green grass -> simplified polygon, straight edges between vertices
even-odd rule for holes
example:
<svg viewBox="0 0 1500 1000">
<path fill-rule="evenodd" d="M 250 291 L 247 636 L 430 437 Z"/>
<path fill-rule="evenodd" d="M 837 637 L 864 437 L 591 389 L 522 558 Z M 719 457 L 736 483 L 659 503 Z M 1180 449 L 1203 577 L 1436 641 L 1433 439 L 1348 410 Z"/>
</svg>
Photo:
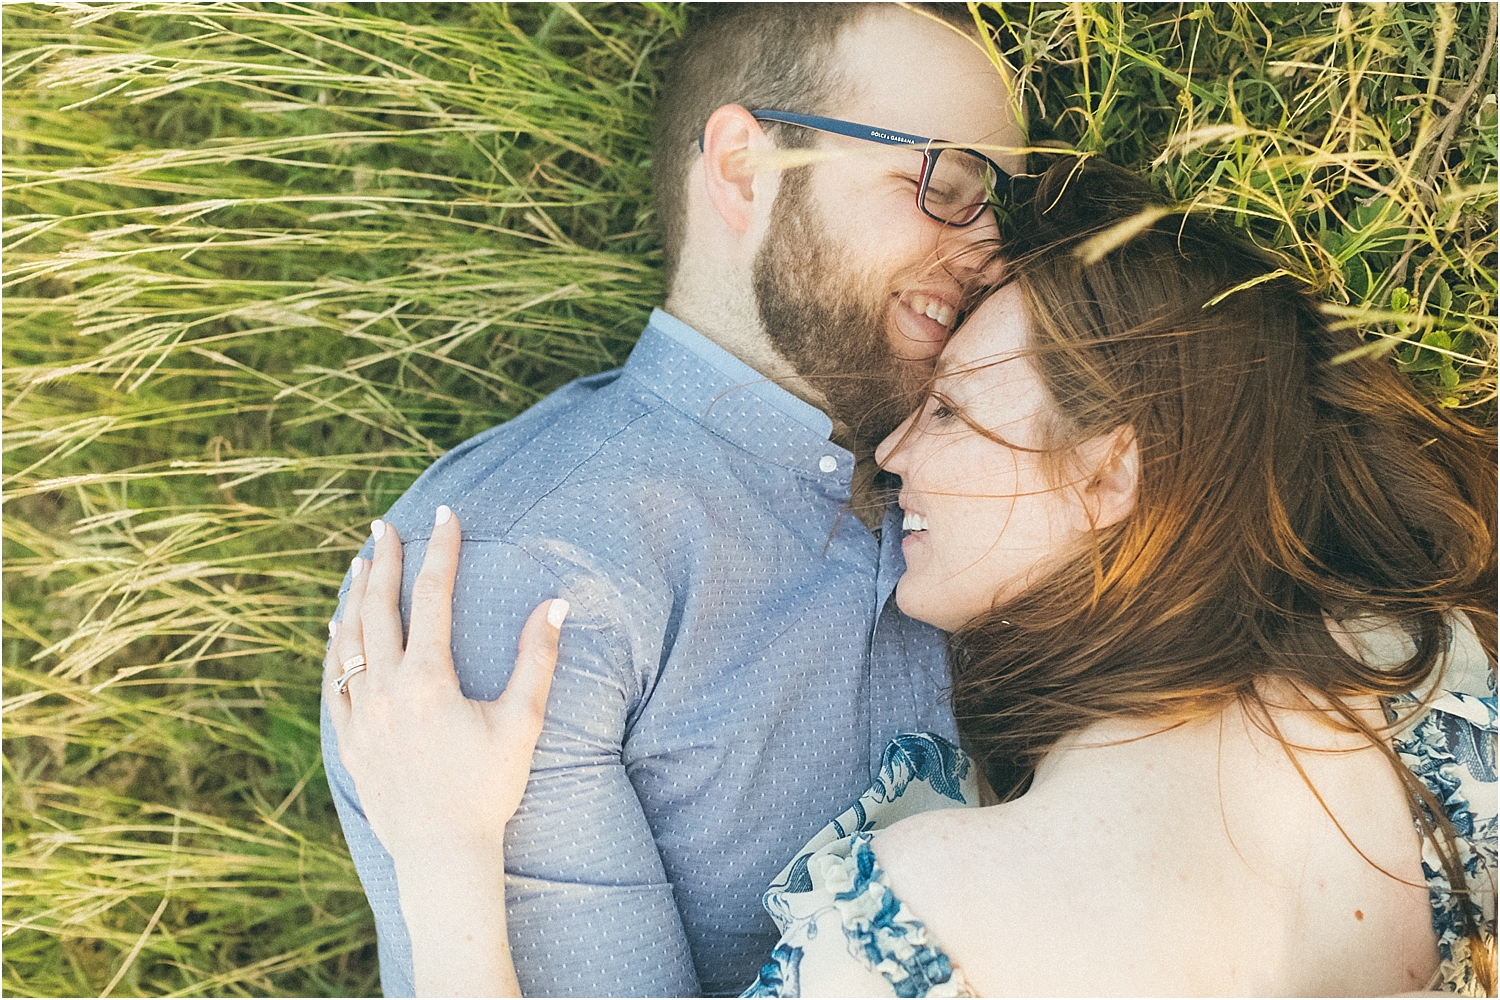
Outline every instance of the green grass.
<svg viewBox="0 0 1500 1000">
<path fill-rule="evenodd" d="M 377 990 L 372 927 L 333 815 L 316 748 L 318 662 L 338 580 L 369 523 L 443 450 L 520 410 L 569 378 L 619 364 L 661 290 L 651 236 L 645 138 L 663 52 L 694 14 L 672 5 L 142 4 L 4 7 L 4 561 L 4 990 L 11 995 L 341 995 Z M 989 16 L 1006 24 L 996 47 L 1017 65 L 1036 141 L 1068 144 L 1150 172 L 1163 192 L 1244 225 L 1437 402 L 1489 423 L 1495 407 L 1496 96 L 1490 5 L 1001 5 Z"/>
</svg>

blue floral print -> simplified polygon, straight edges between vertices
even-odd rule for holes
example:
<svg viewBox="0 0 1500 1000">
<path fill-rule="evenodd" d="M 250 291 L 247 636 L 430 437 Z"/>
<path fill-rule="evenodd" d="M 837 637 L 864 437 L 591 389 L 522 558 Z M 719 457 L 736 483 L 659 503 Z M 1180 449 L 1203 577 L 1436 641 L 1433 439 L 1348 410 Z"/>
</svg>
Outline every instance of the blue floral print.
<svg viewBox="0 0 1500 1000">
<path fill-rule="evenodd" d="M 928 997 L 972 995 L 959 972 L 929 937 L 925 927 L 890 891 L 876 862 L 869 831 L 918 812 L 978 804 L 977 785 L 969 758 L 956 746 L 936 734 L 902 734 L 886 747 L 877 781 L 858 801 L 821 831 L 778 876 L 763 898 L 766 907 L 783 931 L 782 941 L 746 996 L 798 996 L 804 988 L 813 993 L 806 970 L 838 968 L 840 988 L 850 989 L 850 973 L 868 983 L 862 992 L 871 996 Z M 842 968 L 852 960 L 856 968 Z"/>
<path fill-rule="evenodd" d="M 1424 838 L 1422 864 L 1429 891 L 1440 960 L 1438 987 L 1464 995 L 1487 995 L 1475 976 L 1473 949 L 1477 946 L 1494 955 L 1496 945 L 1495 876 L 1497 860 L 1497 801 L 1496 797 L 1497 699 L 1449 692 L 1431 703 L 1415 724 L 1399 733 L 1392 742 L 1402 761 L 1435 797 L 1454 832 L 1457 858 L 1468 884 L 1468 893 L 1454 893 L 1432 838 Z M 1388 716 L 1393 722 L 1421 706 L 1417 699 L 1408 695 L 1387 702 Z M 1477 943 L 1465 930 L 1470 919 L 1479 930 Z"/>
<path fill-rule="evenodd" d="M 755 984 L 741 996 L 747 997 L 795 997 L 801 995 L 799 972 L 803 952 L 801 948 L 794 947 L 783 942 L 774 949 L 769 962 L 763 966 Z"/>
<path fill-rule="evenodd" d="M 926 997 L 933 994 L 934 988 L 949 983 L 952 978 L 951 964 L 946 954 L 928 943 L 924 925 L 909 914 L 882 880 L 883 872 L 878 868 L 868 832 L 854 837 L 851 843 L 851 859 L 854 877 L 851 889 L 836 896 L 836 901 L 857 904 L 841 911 L 845 914 L 844 928 L 851 950 L 861 949 L 865 961 L 883 974 L 899 997 Z"/>
<path fill-rule="evenodd" d="M 960 785 L 970 770 L 970 761 L 966 754 L 947 740 L 928 734 L 904 734 L 894 738 L 884 751 L 880 775 L 870 789 L 870 796 L 877 802 L 893 801 L 901 797 L 912 780 L 925 782 L 936 792 L 960 804 L 966 803 Z"/>
</svg>

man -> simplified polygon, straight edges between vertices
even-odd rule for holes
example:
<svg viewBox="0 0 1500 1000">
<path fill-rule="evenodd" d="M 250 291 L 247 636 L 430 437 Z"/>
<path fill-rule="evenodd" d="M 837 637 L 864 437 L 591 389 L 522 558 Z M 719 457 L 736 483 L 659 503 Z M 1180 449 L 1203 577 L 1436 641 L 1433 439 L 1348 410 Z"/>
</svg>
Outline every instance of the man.
<svg viewBox="0 0 1500 1000">
<path fill-rule="evenodd" d="M 905 412 L 980 276 L 995 225 L 983 206 L 989 163 L 958 148 L 933 156 L 915 136 L 986 146 L 1019 146 L 1019 132 L 1003 82 L 961 19 L 895 5 L 748 5 L 716 17 L 690 37 L 659 109 L 654 164 L 670 292 L 623 369 L 572 383 L 511 422 L 464 443 L 432 467 L 386 516 L 407 543 L 408 590 L 437 504 L 453 506 L 465 530 L 455 595 L 453 657 L 467 697 L 494 699 L 508 678 L 520 625 L 541 600 L 562 595 L 572 606 L 530 787 L 506 839 L 510 938 L 523 990 L 544 995 L 712 995 L 738 992 L 751 982 L 778 934 L 758 904 L 763 888 L 801 844 L 866 788 L 889 738 L 912 729 L 956 735 L 940 696 L 946 677 L 939 633 L 901 616 L 890 596 L 900 571 L 900 522 L 870 500 L 868 455 Z M 325 716 L 324 755 L 340 816 L 376 917 L 386 995 L 412 993 L 410 949 L 390 860 L 370 832 Z M 812 164 L 778 171 L 778 156 L 805 150 Z"/>
</svg>

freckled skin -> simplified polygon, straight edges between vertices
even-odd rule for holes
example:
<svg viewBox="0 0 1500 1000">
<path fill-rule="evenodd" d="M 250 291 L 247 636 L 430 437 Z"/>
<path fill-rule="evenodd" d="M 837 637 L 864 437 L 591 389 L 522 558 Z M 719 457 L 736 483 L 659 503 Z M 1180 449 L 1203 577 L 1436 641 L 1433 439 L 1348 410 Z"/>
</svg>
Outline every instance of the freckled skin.
<svg viewBox="0 0 1500 1000">
<path fill-rule="evenodd" d="M 1437 966 L 1436 944 L 1420 861 L 1420 844 L 1399 779 L 1380 752 L 1290 711 L 1275 720 L 1291 743 L 1313 749 L 1297 757 L 1325 801 L 1369 861 L 1349 845 L 1278 744 L 1231 710 L 1164 732 L 1137 721 L 1100 723 L 1067 741 L 1045 761 L 1026 795 L 1003 805 L 919 814 L 882 831 L 873 844 L 895 895 L 921 918 L 979 995 L 1200 995 L 1381 996 L 1421 989 Z M 1374 726 L 1383 719 L 1377 702 L 1357 706 Z M 1088 941 L 1088 962 L 1078 960 L 1079 940 Z"/>
<path fill-rule="evenodd" d="M 928 529 L 909 533 L 903 541 L 907 567 L 895 591 L 899 607 L 907 614 L 950 631 L 1016 594 L 1082 538 L 1087 523 L 1075 490 L 1057 490 L 1049 468 L 1034 449 L 1041 444 L 1047 389 L 1023 353 L 1030 333 L 1018 289 L 1007 285 L 979 306 L 945 349 L 934 399 L 887 438 L 876 454 L 882 467 L 902 478 L 901 507 L 927 518 Z M 949 412 L 956 407 L 969 419 L 1005 438 L 1014 448 L 977 433 Z"/>
</svg>

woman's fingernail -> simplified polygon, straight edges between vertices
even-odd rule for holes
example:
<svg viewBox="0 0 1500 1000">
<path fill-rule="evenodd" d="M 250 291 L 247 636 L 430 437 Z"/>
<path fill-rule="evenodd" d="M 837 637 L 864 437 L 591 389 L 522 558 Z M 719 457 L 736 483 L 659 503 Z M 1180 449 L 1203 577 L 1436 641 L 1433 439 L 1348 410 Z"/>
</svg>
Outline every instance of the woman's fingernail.
<svg viewBox="0 0 1500 1000">
<path fill-rule="evenodd" d="M 442 525 L 447 523 L 452 517 L 452 510 L 446 505 L 441 505 L 437 507 L 435 514 L 435 525 Z"/>
<path fill-rule="evenodd" d="M 381 540 L 385 531 L 386 527 L 382 520 L 378 519 L 371 522 L 371 531 L 374 538 L 377 542 Z"/>
<path fill-rule="evenodd" d="M 350 573 L 352 578 L 358 577 L 362 571 L 363 567 L 363 560 L 357 556 L 352 559 Z"/>
<path fill-rule="evenodd" d="M 546 620 L 553 628 L 560 629 L 570 609 L 569 602 L 563 599 L 555 599 L 551 601 L 546 616 Z"/>
<path fill-rule="evenodd" d="M 329 621 L 328 626 L 328 631 L 330 638 L 335 637 L 338 629 L 338 622 L 334 621 Z"/>
</svg>

